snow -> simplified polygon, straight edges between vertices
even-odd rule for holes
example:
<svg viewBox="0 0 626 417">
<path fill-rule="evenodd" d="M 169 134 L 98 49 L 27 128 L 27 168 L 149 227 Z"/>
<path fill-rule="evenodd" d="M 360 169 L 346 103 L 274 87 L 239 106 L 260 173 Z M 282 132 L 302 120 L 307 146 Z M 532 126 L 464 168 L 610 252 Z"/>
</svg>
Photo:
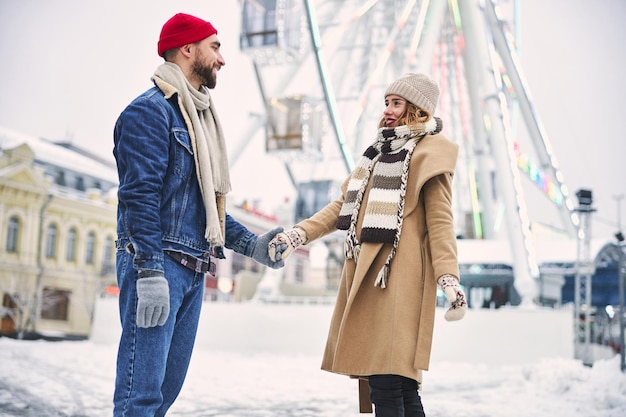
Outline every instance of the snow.
<svg viewBox="0 0 626 417">
<path fill-rule="evenodd" d="M 622 417 L 626 415 L 626 374 L 621 372 L 619 355 L 597 360 L 591 368 L 573 358 L 572 312 L 569 307 L 553 310 L 529 308 L 473 309 L 460 322 L 445 322 L 442 308 L 437 314 L 430 370 L 425 373 L 421 394 L 428 417 L 536 417 L 547 416 Z M 357 381 L 319 370 L 332 305 L 280 305 L 256 303 L 206 303 L 203 309 L 196 347 L 185 386 L 168 416 L 272 417 L 354 417 L 358 416 Z M 115 298 L 99 299 L 92 336 L 89 341 L 70 342 L 21 341 L 0 337 L 0 416 L 46 417 L 51 416 L 98 417 L 111 415 L 117 339 L 120 331 Z"/>
</svg>

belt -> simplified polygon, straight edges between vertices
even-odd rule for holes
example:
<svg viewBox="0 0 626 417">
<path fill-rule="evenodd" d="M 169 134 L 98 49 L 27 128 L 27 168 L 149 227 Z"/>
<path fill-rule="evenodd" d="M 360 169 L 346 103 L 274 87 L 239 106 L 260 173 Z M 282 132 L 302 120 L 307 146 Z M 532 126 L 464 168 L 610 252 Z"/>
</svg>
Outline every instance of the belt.
<svg viewBox="0 0 626 417">
<path fill-rule="evenodd" d="M 171 251 L 167 250 L 166 253 L 177 262 L 187 268 L 200 273 L 209 273 L 213 276 L 215 276 L 216 268 L 216 264 L 212 262 L 210 257 L 205 260 L 190 255 L 175 251 Z"/>
</svg>

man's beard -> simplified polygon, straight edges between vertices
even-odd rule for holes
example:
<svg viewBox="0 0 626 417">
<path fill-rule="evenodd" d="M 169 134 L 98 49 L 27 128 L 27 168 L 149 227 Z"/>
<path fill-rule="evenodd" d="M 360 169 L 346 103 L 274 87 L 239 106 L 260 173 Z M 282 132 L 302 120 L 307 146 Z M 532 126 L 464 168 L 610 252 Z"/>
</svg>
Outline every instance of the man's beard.
<svg viewBox="0 0 626 417">
<path fill-rule="evenodd" d="M 213 68 L 204 64 L 197 59 L 194 62 L 192 69 L 192 73 L 198 77 L 201 81 L 201 84 L 205 86 L 210 89 L 213 89 L 216 85 L 216 78 L 213 74 Z"/>
</svg>

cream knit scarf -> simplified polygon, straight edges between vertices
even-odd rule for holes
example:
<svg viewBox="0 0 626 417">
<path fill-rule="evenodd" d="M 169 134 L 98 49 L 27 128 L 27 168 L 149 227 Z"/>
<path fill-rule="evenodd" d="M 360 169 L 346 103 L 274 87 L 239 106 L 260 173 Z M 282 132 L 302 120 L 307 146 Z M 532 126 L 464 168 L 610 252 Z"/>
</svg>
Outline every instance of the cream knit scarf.
<svg viewBox="0 0 626 417">
<path fill-rule="evenodd" d="M 206 224 L 205 237 L 212 246 L 223 246 L 225 237 L 225 194 L 231 190 L 230 177 L 224 135 L 208 89 L 203 85 L 200 90 L 194 88 L 188 81 L 178 65 L 166 62 L 157 68 L 152 79 L 161 90 L 174 88 L 178 93 L 179 103 L 188 128 L 193 148 L 196 165 L 196 172 L 202 193 L 206 214 Z"/>
<path fill-rule="evenodd" d="M 342 207 L 337 222 L 337 228 L 348 231 L 344 247 L 345 257 L 357 261 L 360 250 L 360 244 L 356 236 L 356 223 L 366 189 L 371 175 L 372 179 L 360 233 L 361 242 L 377 242 L 394 244 L 384 266 L 378 274 L 375 285 L 386 289 L 390 265 L 396 251 L 402 228 L 404 205 L 410 160 L 416 145 L 427 134 L 435 134 L 441 131 L 442 124 L 440 118 L 431 118 L 427 122 L 412 126 L 399 126 L 393 129 L 383 128 L 379 129 L 376 141 L 366 149 L 351 175 Z"/>
</svg>

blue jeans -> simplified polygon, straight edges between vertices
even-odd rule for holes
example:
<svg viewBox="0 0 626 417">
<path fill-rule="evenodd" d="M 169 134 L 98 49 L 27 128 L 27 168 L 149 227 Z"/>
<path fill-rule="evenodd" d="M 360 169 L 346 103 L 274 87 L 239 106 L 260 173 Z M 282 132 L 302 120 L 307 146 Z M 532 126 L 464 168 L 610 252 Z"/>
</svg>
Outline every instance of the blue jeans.
<svg viewBox="0 0 626 417">
<path fill-rule="evenodd" d="M 425 415 L 418 391 L 418 384 L 416 380 L 397 375 L 373 375 L 368 377 L 370 392 L 370 399 L 374 406 L 376 417 L 425 417 Z"/>
<path fill-rule="evenodd" d="M 203 301 L 204 275 L 184 267 L 166 255 L 164 267 L 170 290 L 170 313 L 165 325 L 148 328 L 139 328 L 136 324 L 137 295 L 136 290 L 137 271 L 132 267 L 133 255 L 121 249 L 117 254 L 118 285 L 120 289 L 119 304 L 122 332 L 118 350 L 114 400 L 114 417 L 148 417 L 160 417 L 164 416 L 179 394 L 186 376 L 195 340 L 199 317 Z"/>
</svg>

